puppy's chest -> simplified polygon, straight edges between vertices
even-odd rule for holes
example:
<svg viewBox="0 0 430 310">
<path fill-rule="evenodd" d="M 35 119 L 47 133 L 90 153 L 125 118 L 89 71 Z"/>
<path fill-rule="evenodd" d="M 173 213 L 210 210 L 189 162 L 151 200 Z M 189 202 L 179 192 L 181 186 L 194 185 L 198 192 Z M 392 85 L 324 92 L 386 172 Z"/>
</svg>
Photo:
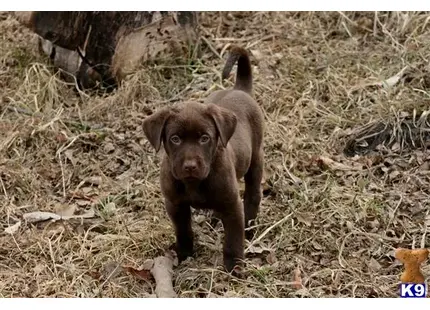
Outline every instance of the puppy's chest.
<svg viewBox="0 0 430 310">
<path fill-rule="evenodd" d="M 199 209 L 206 209 L 211 208 L 214 198 L 210 196 L 210 191 L 204 186 L 185 186 L 184 185 L 182 195 L 183 193 L 183 199 L 188 203 L 194 208 Z"/>
</svg>

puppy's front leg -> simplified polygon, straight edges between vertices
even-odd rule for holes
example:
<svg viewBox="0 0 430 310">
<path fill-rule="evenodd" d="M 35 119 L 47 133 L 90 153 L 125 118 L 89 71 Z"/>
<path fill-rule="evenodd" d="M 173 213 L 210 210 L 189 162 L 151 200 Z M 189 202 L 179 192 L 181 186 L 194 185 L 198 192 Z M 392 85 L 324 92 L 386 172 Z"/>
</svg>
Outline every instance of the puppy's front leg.
<svg viewBox="0 0 430 310">
<path fill-rule="evenodd" d="M 244 219 L 242 201 L 238 198 L 238 200 L 230 205 L 228 204 L 225 205 L 225 209 L 220 213 L 224 229 L 224 246 L 223 248 L 224 264 L 225 267 L 228 272 L 232 272 L 235 266 L 242 266 L 241 262 L 244 258 Z"/>
<path fill-rule="evenodd" d="M 179 262 L 183 261 L 188 257 L 193 255 L 193 233 L 191 223 L 191 207 L 187 204 L 174 204 L 170 201 L 166 199 L 165 204 L 167 212 L 174 225 L 176 237 L 176 253 L 177 253 Z"/>
</svg>

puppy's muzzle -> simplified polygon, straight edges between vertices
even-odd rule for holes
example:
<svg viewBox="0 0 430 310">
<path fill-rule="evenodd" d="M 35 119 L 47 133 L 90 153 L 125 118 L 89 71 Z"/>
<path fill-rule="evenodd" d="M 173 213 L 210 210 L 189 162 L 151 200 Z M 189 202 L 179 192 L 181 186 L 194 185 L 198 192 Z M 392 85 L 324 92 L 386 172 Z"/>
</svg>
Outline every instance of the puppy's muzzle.
<svg viewBox="0 0 430 310">
<path fill-rule="evenodd" d="M 186 179 L 195 179 L 200 180 L 204 179 L 207 175 L 207 170 L 206 172 L 205 166 L 200 158 L 196 157 L 192 157 L 194 158 L 186 158 L 183 162 L 181 166 L 181 173 L 180 171 L 181 178 Z"/>
<path fill-rule="evenodd" d="M 185 173 L 186 174 L 191 174 L 195 173 L 198 167 L 198 165 L 197 160 L 193 159 L 189 160 L 185 160 L 183 166 L 183 170 Z"/>
</svg>

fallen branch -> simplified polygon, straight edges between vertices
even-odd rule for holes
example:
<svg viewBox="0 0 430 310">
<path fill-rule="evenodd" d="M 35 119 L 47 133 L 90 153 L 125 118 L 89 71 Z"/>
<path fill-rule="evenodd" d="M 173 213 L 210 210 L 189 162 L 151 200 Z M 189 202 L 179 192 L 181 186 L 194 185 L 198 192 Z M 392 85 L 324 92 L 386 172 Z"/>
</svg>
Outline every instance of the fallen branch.
<svg viewBox="0 0 430 310">
<path fill-rule="evenodd" d="M 23 218 L 24 220 L 30 223 L 35 223 L 50 220 L 56 221 L 61 220 L 79 219 L 83 219 L 94 218 L 95 214 L 93 209 L 91 209 L 80 215 L 61 215 L 51 212 L 47 212 L 37 211 L 23 214 Z"/>
<path fill-rule="evenodd" d="M 173 282 L 172 278 L 173 274 L 173 258 L 166 256 L 159 256 L 154 259 L 153 265 L 150 271 L 154 278 L 156 283 L 156 287 L 155 291 L 157 298 L 173 298 L 177 297 L 173 287 Z"/>
</svg>

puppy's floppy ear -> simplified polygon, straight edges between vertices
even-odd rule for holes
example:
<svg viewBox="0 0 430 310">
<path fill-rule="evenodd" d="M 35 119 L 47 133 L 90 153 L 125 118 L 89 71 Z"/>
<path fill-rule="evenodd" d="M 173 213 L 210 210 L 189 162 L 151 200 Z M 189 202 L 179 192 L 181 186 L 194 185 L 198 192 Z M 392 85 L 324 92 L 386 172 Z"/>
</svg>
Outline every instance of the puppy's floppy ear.
<svg viewBox="0 0 430 310">
<path fill-rule="evenodd" d="M 143 124 L 143 129 L 146 136 L 149 141 L 156 151 L 157 152 L 160 150 L 162 139 L 163 132 L 167 121 L 170 115 L 170 109 L 164 108 L 149 116 L 144 119 Z"/>
<path fill-rule="evenodd" d="M 236 115 L 232 112 L 228 110 L 211 103 L 208 106 L 208 112 L 215 122 L 216 128 L 220 137 L 223 147 L 226 147 L 228 142 L 232 136 L 236 128 L 237 124 L 237 119 Z"/>
</svg>

